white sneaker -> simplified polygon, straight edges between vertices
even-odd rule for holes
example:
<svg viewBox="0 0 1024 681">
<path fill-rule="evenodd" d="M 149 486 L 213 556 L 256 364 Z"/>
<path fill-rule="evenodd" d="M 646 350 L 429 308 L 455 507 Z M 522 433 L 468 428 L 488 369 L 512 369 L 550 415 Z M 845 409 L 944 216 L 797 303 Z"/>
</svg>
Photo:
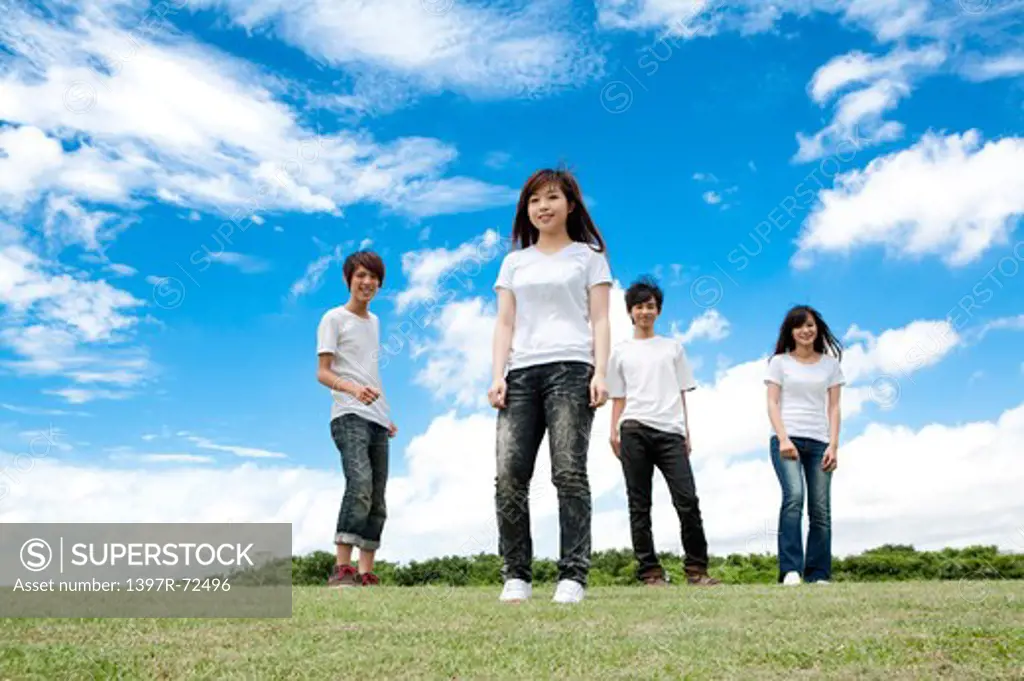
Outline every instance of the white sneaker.
<svg viewBox="0 0 1024 681">
<path fill-rule="evenodd" d="M 578 603 L 583 600 L 585 593 L 585 589 L 582 584 L 572 580 L 565 579 L 559 581 L 553 598 L 553 602 L 560 603 Z"/>
<path fill-rule="evenodd" d="M 814 582 L 812 583 L 814 584 L 829 585 L 832 583 L 828 580 L 821 579 Z"/>
<path fill-rule="evenodd" d="M 788 586 L 793 586 L 800 585 L 802 582 L 799 572 L 791 571 L 786 574 L 783 581 L 783 585 Z"/>
<path fill-rule="evenodd" d="M 503 602 L 524 601 L 529 599 L 532 594 L 532 584 L 521 579 L 511 579 L 505 582 L 503 590 L 498 600 Z"/>
</svg>

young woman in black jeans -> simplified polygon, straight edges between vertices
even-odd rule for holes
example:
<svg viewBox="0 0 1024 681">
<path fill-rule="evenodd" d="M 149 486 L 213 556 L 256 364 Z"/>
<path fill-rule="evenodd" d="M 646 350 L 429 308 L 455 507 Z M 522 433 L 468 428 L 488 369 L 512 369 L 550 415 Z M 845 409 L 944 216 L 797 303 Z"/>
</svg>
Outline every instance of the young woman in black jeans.
<svg viewBox="0 0 1024 681">
<path fill-rule="evenodd" d="M 490 404 L 498 410 L 496 499 L 499 545 L 505 583 L 500 601 L 522 601 L 532 596 L 532 548 L 528 495 L 538 450 L 545 433 L 549 436 L 552 475 L 559 499 L 560 539 L 559 580 L 553 600 L 559 603 L 578 603 L 584 596 L 590 565 L 592 508 L 586 463 L 594 411 L 607 401 L 606 375 L 610 341 L 608 314 L 611 275 L 603 240 L 585 207 L 577 181 L 566 171 L 540 170 L 530 177 L 521 191 L 511 238 L 521 246 L 504 257 L 496 283 L 498 309 L 493 344 L 493 381 L 488 393 Z"/>
</svg>

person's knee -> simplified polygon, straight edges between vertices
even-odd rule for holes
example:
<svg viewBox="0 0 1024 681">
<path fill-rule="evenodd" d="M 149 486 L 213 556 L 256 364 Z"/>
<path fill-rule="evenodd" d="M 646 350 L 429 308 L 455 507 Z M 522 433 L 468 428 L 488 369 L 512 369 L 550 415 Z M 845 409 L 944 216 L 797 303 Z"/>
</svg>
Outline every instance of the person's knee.
<svg viewBox="0 0 1024 681">
<path fill-rule="evenodd" d="M 552 471 L 552 482 L 560 494 L 568 496 L 583 496 L 589 494 L 589 483 L 586 470 L 581 470 L 568 466 L 564 466 Z"/>
<path fill-rule="evenodd" d="M 643 495 L 630 495 L 628 498 L 628 509 L 631 514 L 648 514 L 651 512 L 652 504 L 651 499 Z"/>
<path fill-rule="evenodd" d="M 699 501 L 698 497 L 695 492 L 685 491 L 681 491 L 674 494 L 673 503 L 678 512 L 688 514 L 695 512 L 698 507 Z"/>
<path fill-rule="evenodd" d="M 525 494 L 529 487 L 530 483 L 529 477 L 511 465 L 499 465 L 495 481 L 496 485 L 496 492 L 498 496 L 506 498 Z"/>
<path fill-rule="evenodd" d="M 384 496 L 380 494 L 379 490 L 375 490 L 371 500 L 370 515 L 382 521 L 387 518 L 387 505 Z"/>
<path fill-rule="evenodd" d="M 347 481 L 346 495 L 350 497 L 352 503 L 356 508 L 368 513 L 372 505 L 373 491 L 373 484 L 370 475 L 353 475 Z"/>
<path fill-rule="evenodd" d="M 830 525 L 831 519 L 830 506 L 826 498 L 812 498 L 808 508 L 809 524 L 820 527 L 826 527 Z"/>
<path fill-rule="evenodd" d="M 804 496 L 802 491 L 798 488 L 785 488 L 783 492 L 782 505 L 781 503 L 783 513 L 790 514 L 801 514 L 804 503 Z"/>
</svg>

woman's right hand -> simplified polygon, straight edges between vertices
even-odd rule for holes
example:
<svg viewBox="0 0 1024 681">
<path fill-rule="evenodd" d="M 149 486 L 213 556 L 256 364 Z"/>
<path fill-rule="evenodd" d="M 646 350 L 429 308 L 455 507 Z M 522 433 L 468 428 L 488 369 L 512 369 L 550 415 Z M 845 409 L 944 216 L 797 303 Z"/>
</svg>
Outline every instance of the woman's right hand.
<svg viewBox="0 0 1024 681">
<path fill-rule="evenodd" d="M 798 459 L 798 454 L 795 446 L 788 437 L 780 440 L 779 447 L 781 457 L 787 459 Z"/>
<path fill-rule="evenodd" d="M 507 386 L 504 378 L 499 377 L 494 380 L 487 393 L 489 401 L 493 408 L 500 409 L 505 407 Z"/>
</svg>

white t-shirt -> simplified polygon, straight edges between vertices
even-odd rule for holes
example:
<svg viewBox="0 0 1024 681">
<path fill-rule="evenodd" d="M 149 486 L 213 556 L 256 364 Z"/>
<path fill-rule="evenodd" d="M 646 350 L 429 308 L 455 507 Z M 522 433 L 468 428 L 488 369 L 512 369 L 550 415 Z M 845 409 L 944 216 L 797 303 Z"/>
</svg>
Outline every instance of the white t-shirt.
<svg viewBox="0 0 1024 681">
<path fill-rule="evenodd" d="M 787 353 L 772 356 L 769 362 L 765 382 L 781 385 L 780 410 L 783 423 L 788 437 L 805 437 L 829 443 L 829 424 L 827 411 L 828 397 L 827 392 L 830 387 L 844 384 L 845 380 L 839 361 L 831 355 L 823 354 L 818 362 L 808 365 L 793 358 Z M 772 426 L 772 434 L 777 434 Z"/>
<path fill-rule="evenodd" d="M 613 348 L 610 358 L 607 384 L 610 398 L 625 398 L 625 406 L 618 423 L 633 419 L 660 431 L 686 435 L 686 427 L 681 392 L 695 390 L 696 384 L 682 344 L 666 337 L 656 336 L 648 339 L 629 339 L 618 344 Z"/>
<path fill-rule="evenodd" d="M 593 339 L 589 315 L 589 290 L 593 285 L 612 282 L 608 261 L 604 254 L 594 251 L 589 244 L 574 242 L 549 256 L 533 246 L 512 252 L 504 257 L 494 288 L 510 289 L 516 300 L 514 329 L 507 371 L 539 364 L 560 361 L 580 361 L 593 364 Z"/>
<path fill-rule="evenodd" d="M 325 312 L 319 324 L 317 334 L 317 354 L 328 353 L 333 354 L 331 369 L 343 379 L 375 388 L 381 392 L 381 396 L 370 405 L 366 405 L 347 393 L 332 390 L 331 420 L 343 414 L 353 413 L 386 427 L 390 425 L 388 404 L 384 394 L 379 373 L 379 319 L 371 311 L 368 318 L 361 317 L 349 311 L 342 305 Z"/>
</svg>

